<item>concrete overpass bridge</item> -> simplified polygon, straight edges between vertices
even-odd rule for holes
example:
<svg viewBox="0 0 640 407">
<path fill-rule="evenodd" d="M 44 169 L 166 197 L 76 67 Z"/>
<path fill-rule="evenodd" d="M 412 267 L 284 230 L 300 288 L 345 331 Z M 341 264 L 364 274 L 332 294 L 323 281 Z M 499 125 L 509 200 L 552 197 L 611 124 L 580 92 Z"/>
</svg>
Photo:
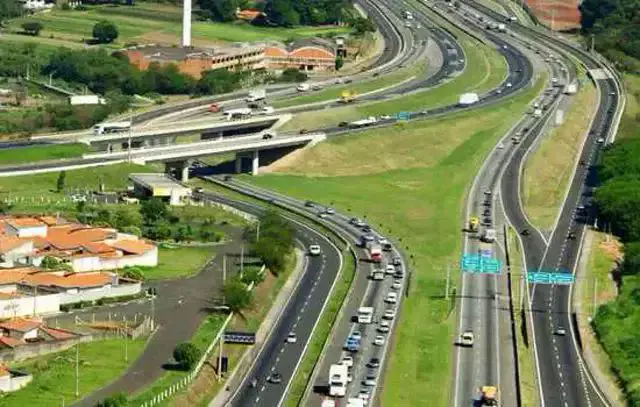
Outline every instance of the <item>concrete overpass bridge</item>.
<svg viewBox="0 0 640 407">
<path fill-rule="evenodd" d="M 125 151 L 118 151 L 86 154 L 79 158 L 39 162 L 27 164 L 0 167 L 0 177 L 52 172 L 131 162 L 142 164 L 149 162 L 166 162 L 166 170 L 176 174 L 181 180 L 186 181 L 189 175 L 190 161 L 200 157 L 221 154 L 236 153 L 236 171 L 241 172 L 245 160 L 251 160 L 251 174 L 257 174 L 259 170 L 261 151 L 302 147 L 315 144 L 326 139 L 326 135 L 322 133 L 310 133 L 305 135 L 296 134 L 282 135 L 269 139 L 263 139 L 261 135 L 255 135 L 203 141 L 186 144 L 179 144 L 150 147 L 132 148 Z"/>
</svg>

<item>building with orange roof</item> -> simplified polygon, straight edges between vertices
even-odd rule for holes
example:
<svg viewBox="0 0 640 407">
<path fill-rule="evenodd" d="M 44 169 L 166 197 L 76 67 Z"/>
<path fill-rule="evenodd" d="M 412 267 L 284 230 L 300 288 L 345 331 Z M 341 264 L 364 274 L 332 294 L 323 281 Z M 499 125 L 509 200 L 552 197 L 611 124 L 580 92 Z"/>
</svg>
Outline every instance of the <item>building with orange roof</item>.
<svg viewBox="0 0 640 407">
<path fill-rule="evenodd" d="M 45 257 L 50 256 L 66 262 L 76 272 L 111 270 L 132 266 L 156 266 L 158 255 L 157 247 L 132 235 L 123 234 L 112 228 L 93 227 L 77 223 L 68 222 L 58 217 L 10 217 L 2 219 L 4 233 L 0 235 L 0 267 L 10 268 L 22 265 L 30 265 L 39 266 Z"/>
<path fill-rule="evenodd" d="M 250 8 L 246 9 L 242 9 L 241 11 L 239 8 L 236 12 L 236 18 L 242 20 L 251 22 L 252 21 L 259 17 L 261 17 L 265 16 L 265 13 L 255 8 Z"/>
<path fill-rule="evenodd" d="M 318 38 L 297 40 L 285 45 L 281 43 L 271 43 L 265 47 L 265 61 L 268 68 L 280 70 L 288 68 L 297 68 L 303 71 L 331 71 L 335 69 L 336 49 L 336 44 L 331 41 Z"/>
</svg>

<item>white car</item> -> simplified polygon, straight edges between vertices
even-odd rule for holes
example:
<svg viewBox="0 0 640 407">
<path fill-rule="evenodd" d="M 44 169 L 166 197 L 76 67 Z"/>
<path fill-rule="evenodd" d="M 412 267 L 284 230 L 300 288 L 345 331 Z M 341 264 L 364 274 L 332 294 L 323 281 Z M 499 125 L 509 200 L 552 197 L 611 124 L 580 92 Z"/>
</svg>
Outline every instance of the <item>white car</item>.
<svg viewBox="0 0 640 407">
<path fill-rule="evenodd" d="M 268 115 L 273 114 L 275 113 L 275 109 L 273 107 L 269 106 L 264 106 L 261 111 L 260 114 L 264 115 Z"/>
<path fill-rule="evenodd" d="M 598 144 L 603 144 L 605 142 L 604 138 L 598 138 L 597 141 Z"/>
<path fill-rule="evenodd" d="M 289 343 L 296 343 L 297 341 L 297 337 L 295 333 L 294 332 L 290 332 L 287 337 L 286 342 Z"/>
<path fill-rule="evenodd" d="M 353 381 L 353 377 L 352 374 L 349 373 L 347 376 L 347 382 L 349 382 L 349 383 Z"/>
<path fill-rule="evenodd" d="M 504 149 L 504 147 L 505 147 L 503 143 L 499 143 L 497 146 L 497 149 Z"/>
<path fill-rule="evenodd" d="M 383 237 L 379 237 L 378 239 L 378 243 L 381 245 L 384 245 L 389 243 L 387 239 Z"/>
<path fill-rule="evenodd" d="M 395 281 L 392 286 L 392 289 L 397 290 L 401 289 L 402 286 L 401 282 L 397 281 Z"/>
<path fill-rule="evenodd" d="M 366 386 L 372 387 L 376 386 L 376 377 L 372 375 L 368 375 L 362 382 L 363 385 Z"/>
<path fill-rule="evenodd" d="M 377 329 L 378 332 L 383 333 L 388 333 L 390 329 L 390 322 L 385 320 L 382 320 L 379 325 Z"/>
<path fill-rule="evenodd" d="M 347 355 L 343 357 L 340 363 L 345 366 L 350 367 L 352 367 L 354 362 L 352 357 Z"/>
<path fill-rule="evenodd" d="M 460 344 L 463 346 L 469 347 L 473 346 L 474 342 L 474 336 L 473 332 L 469 331 L 465 331 L 460 337 Z"/>
<path fill-rule="evenodd" d="M 385 319 L 390 320 L 394 319 L 396 314 L 394 309 L 388 309 L 384 312 L 383 317 Z"/>
<path fill-rule="evenodd" d="M 330 214 L 335 214 L 335 210 L 333 208 L 329 207 L 328 206 L 325 210 L 326 213 L 332 215 Z"/>
<path fill-rule="evenodd" d="M 389 303 L 394 304 L 397 302 L 397 293 L 393 292 L 389 292 L 387 295 L 386 299 L 385 297 L 385 302 Z"/>
<path fill-rule="evenodd" d="M 379 117 L 379 120 L 390 120 L 393 118 L 389 115 L 383 115 Z"/>
<path fill-rule="evenodd" d="M 365 405 L 366 405 L 370 398 L 370 391 L 367 389 L 363 389 L 359 391 L 358 398 L 362 400 L 363 400 Z"/>
<path fill-rule="evenodd" d="M 309 254 L 313 256 L 316 256 L 321 254 L 321 249 L 319 245 L 310 245 L 309 248 Z"/>
<path fill-rule="evenodd" d="M 387 274 L 394 274 L 395 272 L 396 271 L 394 266 L 390 264 L 389 263 L 386 267 L 385 272 Z"/>
<path fill-rule="evenodd" d="M 328 218 L 329 215 L 328 214 L 324 212 L 321 212 L 318 214 L 319 218 L 324 219 Z"/>
<path fill-rule="evenodd" d="M 380 335 L 377 335 L 374 340 L 374 345 L 379 346 L 383 346 L 385 341 L 385 340 L 384 336 Z"/>
<path fill-rule="evenodd" d="M 510 82 L 509 81 L 506 85 L 507 88 L 511 88 L 512 87 L 512 83 Z"/>
</svg>

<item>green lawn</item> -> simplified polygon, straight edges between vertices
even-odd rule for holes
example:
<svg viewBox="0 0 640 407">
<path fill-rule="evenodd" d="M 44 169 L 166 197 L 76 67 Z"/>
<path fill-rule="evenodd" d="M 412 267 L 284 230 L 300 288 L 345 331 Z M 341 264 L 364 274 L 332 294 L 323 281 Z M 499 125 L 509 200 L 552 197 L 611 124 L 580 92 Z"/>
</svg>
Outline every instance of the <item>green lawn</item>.
<svg viewBox="0 0 640 407">
<path fill-rule="evenodd" d="M 125 339 L 111 339 L 79 344 L 79 398 L 75 398 L 75 374 L 76 348 L 46 356 L 11 366 L 25 371 L 33 375 L 33 381 L 24 388 L 16 392 L 8 393 L 1 398 L 0 404 L 15 406 L 43 406 L 70 405 L 75 401 L 106 385 L 121 375 L 132 362 L 141 354 L 146 342 L 146 337 L 134 340 L 127 339 L 128 363 L 125 359 Z"/>
<path fill-rule="evenodd" d="M 482 161 L 495 142 L 519 119 L 527 104 L 544 87 L 544 80 L 539 80 L 536 86 L 502 104 L 445 118 L 370 131 L 348 137 L 335 138 L 307 149 L 282 169 L 288 175 L 268 175 L 245 179 L 258 185 L 280 191 L 295 197 L 328 203 L 344 212 L 365 216 L 372 225 L 402 242 L 407 254 L 415 257 L 411 295 L 404 304 L 400 317 L 401 321 L 387 376 L 382 404 L 393 406 L 416 405 L 425 400 L 434 405 L 446 405 L 450 375 L 451 338 L 455 322 L 450 313 L 449 302 L 442 298 L 445 281 L 444 268 L 445 264 L 456 264 L 460 249 L 460 215 L 463 209 L 465 193 Z"/>
<path fill-rule="evenodd" d="M 45 211 L 68 206 L 69 201 L 64 202 L 64 194 L 55 193 L 59 173 L 47 173 L 26 176 L 0 177 L 0 200 L 11 200 L 14 204 L 14 210 L 40 210 Z M 154 172 L 153 167 L 131 164 L 121 164 L 109 166 L 88 168 L 78 170 L 67 171 L 65 187 L 66 191 L 83 190 L 98 191 L 100 183 L 104 184 L 106 191 L 112 191 L 123 190 L 129 185 L 128 174 L 138 172 Z"/>
<path fill-rule="evenodd" d="M 626 101 L 625 110 L 621 119 L 618 135 L 619 138 L 627 138 L 640 135 L 640 75 L 626 74 L 624 76 L 624 82 L 626 94 Z"/>
<path fill-rule="evenodd" d="M 158 267 L 144 268 L 145 279 L 150 280 L 172 279 L 191 276 L 199 272 L 204 265 L 215 255 L 215 248 L 211 246 L 206 246 L 200 247 L 196 246 L 192 247 L 168 247 L 167 246 L 159 248 L 158 259 Z"/>
<path fill-rule="evenodd" d="M 58 145 L 34 145 L 25 147 L 0 150 L 0 165 L 14 164 L 19 163 L 31 163 L 36 161 L 62 159 L 78 157 L 88 151 L 86 144 L 60 144 Z"/>
<path fill-rule="evenodd" d="M 48 44 L 70 46 L 76 46 L 91 38 L 93 25 L 102 20 L 113 22 L 118 28 L 120 37 L 108 48 L 119 48 L 128 43 L 179 43 L 182 27 L 182 7 L 166 4 L 139 2 L 134 6 L 114 5 L 92 6 L 86 11 L 80 11 L 55 9 L 50 12 L 13 20 L 8 24 L 8 32 L 19 33 L 23 22 L 36 20 L 43 24 L 44 28 L 40 35 Z M 212 45 L 219 41 L 232 42 L 240 42 L 274 40 L 284 40 L 292 38 L 300 38 L 332 33 L 343 33 L 349 30 L 344 27 L 300 27 L 291 29 L 258 27 L 242 23 L 219 23 L 198 21 L 194 18 L 192 29 L 194 45 Z M 12 35 L 11 39 L 17 41 L 34 41 L 33 37 L 18 35 Z"/>
<path fill-rule="evenodd" d="M 320 125 L 325 126 L 369 116 L 376 116 L 382 114 L 391 114 L 404 111 L 418 111 L 455 103 L 461 94 L 467 92 L 483 93 L 498 86 L 504 79 L 507 73 L 507 65 L 505 59 L 494 49 L 483 45 L 466 35 L 461 35 L 459 38 L 467 58 L 468 68 L 456 78 L 438 87 L 385 101 L 379 102 L 358 104 L 350 106 L 328 109 L 317 112 L 306 112 L 297 115 L 282 127 L 283 131 L 316 127 Z"/>
</svg>

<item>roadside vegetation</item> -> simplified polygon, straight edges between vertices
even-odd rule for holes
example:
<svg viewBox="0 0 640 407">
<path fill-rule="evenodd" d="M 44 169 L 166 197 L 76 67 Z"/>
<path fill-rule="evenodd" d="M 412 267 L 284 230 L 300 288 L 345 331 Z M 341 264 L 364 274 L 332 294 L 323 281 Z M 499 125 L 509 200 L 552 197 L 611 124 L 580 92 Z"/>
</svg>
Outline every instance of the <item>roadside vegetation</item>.
<svg viewBox="0 0 640 407">
<path fill-rule="evenodd" d="M 35 145 L 24 147 L 5 149 L 0 150 L 0 165 L 5 165 L 21 163 L 32 163 L 37 161 L 63 159 L 79 157 L 88 151 L 86 144 L 63 144 L 61 145 Z"/>
<path fill-rule="evenodd" d="M 629 138 L 640 135 L 638 130 L 640 127 L 640 75 L 628 73 L 623 76 L 623 81 L 625 88 L 626 103 L 624 112 L 621 118 L 618 134 L 619 139 Z"/>
<path fill-rule="evenodd" d="M 335 138 L 298 152 L 271 167 L 283 174 L 246 178 L 250 182 L 299 198 L 330 204 L 344 212 L 364 217 L 381 231 L 401 240 L 407 255 L 414 257 L 411 292 L 402 309 L 399 327 L 382 398 L 384 405 L 411 405 L 427 399 L 434 405 L 447 405 L 447 393 L 440 390 L 448 388 L 450 367 L 450 340 L 455 322 L 450 313 L 450 303 L 443 298 L 445 282 L 444 265 L 457 263 L 460 246 L 459 219 L 466 191 L 483 159 L 495 143 L 523 112 L 529 102 L 543 87 L 545 81 L 539 80 L 535 87 L 501 104 L 448 117 L 412 123 Z"/>
<path fill-rule="evenodd" d="M 75 396 L 76 386 L 75 368 L 76 364 L 76 348 L 40 357 L 20 363 L 12 364 L 11 367 L 33 374 L 33 381 L 19 391 L 4 394 L 2 400 L 3 405 L 37 406 L 71 404 L 105 385 L 122 374 L 128 367 L 141 354 L 146 342 L 146 338 L 132 339 L 121 339 L 113 339 L 99 340 L 79 344 L 79 352 L 78 366 L 79 378 L 78 383 L 79 397 Z M 127 341 L 126 348 L 128 358 L 125 361 L 125 341 Z"/>
<path fill-rule="evenodd" d="M 623 243 L 624 258 L 614 275 L 620 291 L 618 298 L 599 307 L 593 325 L 598 338 L 611 359 L 611 368 L 618 377 L 630 405 L 640 405 L 640 388 L 638 380 L 640 376 L 640 350 L 635 339 L 638 325 L 640 321 L 640 301 L 637 296 L 640 291 L 640 213 L 637 209 L 640 205 L 640 137 L 620 140 L 604 154 L 602 162 L 598 170 L 598 174 L 602 184 L 595 193 L 595 204 L 598 211 L 598 224 L 605 229 L 613 232 Z"/>
<path fill-rule="evenodd" d="M 582 149 L 583 141 L 589 130 L 590 122 L 597 106 L 597 93 L 594 85 L 590 81 L 581 88 L 578 94 L 574 96 L 568 111 L 564 115 L 564 122 L 559 126 L 555 126 L 542 140 L 537 150 L 533 151 L 526 162 L 523 174 L 523 201 L 525 212 L 534 225 L 544 231 L 548 231 L 552 229 L 564 198 L 577 160 Z"/>
</svg>

